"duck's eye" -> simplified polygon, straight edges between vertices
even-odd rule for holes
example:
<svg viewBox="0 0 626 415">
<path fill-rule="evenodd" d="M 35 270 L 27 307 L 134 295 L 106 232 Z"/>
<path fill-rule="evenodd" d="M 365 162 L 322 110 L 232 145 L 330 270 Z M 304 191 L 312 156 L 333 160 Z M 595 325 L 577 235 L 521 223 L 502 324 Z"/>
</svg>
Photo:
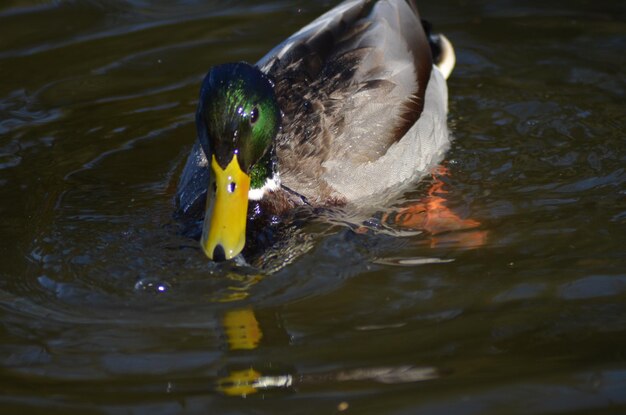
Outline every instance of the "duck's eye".
<svg viewBox="0 0 626 415">
<path fill-rule="evenodd" d="M 236 188 L 236 183 L 234 182 L 232 182 L 228 184 L 227 190 L 229 193 L 233 193 L 234 192 Z"/>
<path fill-rule="evenodd" d="M 250 124 L 253 125 L 255 124 L 258 119 L 259 115 L 259 112 L 257 107 L 255 106 L 252 110 L 250 114 Z"/>
</svg>

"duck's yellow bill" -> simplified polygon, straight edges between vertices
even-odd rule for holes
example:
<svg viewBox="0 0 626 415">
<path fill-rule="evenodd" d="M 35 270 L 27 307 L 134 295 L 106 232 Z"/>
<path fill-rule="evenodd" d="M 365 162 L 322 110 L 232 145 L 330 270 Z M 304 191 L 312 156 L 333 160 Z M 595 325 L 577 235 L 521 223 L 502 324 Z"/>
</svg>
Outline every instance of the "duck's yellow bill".
<svg viewBox="0 0 626 415">
<path fill-rule="evenodd" d="M 231 259 L 241 252 L 245 244 L 245 237 L 248 201 L 248 194 L 250 186 L 250 177 L 240 169 L 236 154 L 225 169 L 221 168 L 213 154 L 211 161 L 213 176 L 212 180 L 215 184 L 215 195 L 210 185 L 207 195 L 207 202 L 201 244 L 204 251 L 209 258 L 216 261 Z"/>
</svg>

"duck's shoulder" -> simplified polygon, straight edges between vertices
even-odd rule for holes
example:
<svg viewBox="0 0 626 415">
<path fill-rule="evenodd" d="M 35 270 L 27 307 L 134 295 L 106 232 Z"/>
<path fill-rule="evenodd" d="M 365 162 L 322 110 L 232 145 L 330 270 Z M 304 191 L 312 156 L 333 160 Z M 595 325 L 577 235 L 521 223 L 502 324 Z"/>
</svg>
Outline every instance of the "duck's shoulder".
<svg viewBox="0 0 626 415">
<path fill-rule="evenodd" d="M 418 12 L 413 0 L 347 0 L 319 17 L 290 36 L 271 50 L 257 62 L 256 66 L 271 77 L 279 79 L 288 76 L 309 81 L 309 87 L 313 88 L 312 81 L 327 81 L 341 76 L 341 82 L 337 84 L 328 84 L 327 90 L 336 90 L 338 86 L 362 85 L 371 81 L 389 80 L 393 82 L 402 68 L 409 66 L 421 83 L 418 89 L 423 94 L 432 65 L 431 49 Z M 350 72 L 350 78 L 345 72 Z"/>
</svg>

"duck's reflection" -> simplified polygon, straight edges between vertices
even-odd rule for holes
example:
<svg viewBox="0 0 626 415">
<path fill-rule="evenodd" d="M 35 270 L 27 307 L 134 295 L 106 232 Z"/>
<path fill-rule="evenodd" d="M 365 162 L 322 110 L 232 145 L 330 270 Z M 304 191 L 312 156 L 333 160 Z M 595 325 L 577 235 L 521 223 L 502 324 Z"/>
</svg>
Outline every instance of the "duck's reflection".
<svg viewBox="0 0 626 415">
<path fill-rule="evenodd" d="M 281 373 L 277 365 L 251 364 L 247 367 L 239 367 L 226 370 L 225 375 L 219 378 L 215 389 L 224 395 L 246 397 L 260 392 L 279 391 L 293 391 L 295 387 L 304 387 L 314 385 L 326 385 L 338 382 L 375 382 L 385 384 L 390 384 L 416 382 L 437 379 L 443 374 L 439 369 L 432 367 L 423 367 L 407 365 L 384 367 L 356 368 L 351 370 L 299 374 L 293 369 L 286 369 Z M 229 351 L 239 353 L 253 350 L 258 348 L 263 337 L 263 332 L 254 312 L 251 308 L 226 311 L 222 321 Z M 264 366 L 267 370 L 259 369 Z"/>
<path fill-rule="evenodd" d="M 293 379 L 291 374 L 267 376 L 252 367 L 247 368 L 229 370 L 226 376 L 220 378 L 217 383 L 217 390 L 226 395 L 244 397 L 265 390 L 278 388 L 285 389 L 292 387 Z M 250 307 L 241 309 L 231 310 L 226 312 L 222 320 L 223 327 L 227 342 L 229 351 L 244 351 L 257 349 L 263 337 L 263 332 L 254 312 Z"/>
</svg>

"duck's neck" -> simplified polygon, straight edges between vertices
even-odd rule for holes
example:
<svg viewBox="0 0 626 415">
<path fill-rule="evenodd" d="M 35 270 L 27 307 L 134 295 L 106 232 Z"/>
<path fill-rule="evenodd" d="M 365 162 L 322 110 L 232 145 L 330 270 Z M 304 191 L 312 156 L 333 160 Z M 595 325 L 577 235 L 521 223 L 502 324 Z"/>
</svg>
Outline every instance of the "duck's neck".
<svg viewBox="0 0 626 415">
<path fill-rule="evenodd" d="M 252 166 L 250 172 L 251 184 L 249 194 L 249 200 L 258 200 L 262 199 L 265 193 L 280 187 L 280 176 L 278 172 L 277 160 L 275 155 L 274 144 L 261 159 L 256 164 Z"/>
<path fill-rule="evenodd" d="M 258 183 L 256 188 L 251 188 L 249 191 L 249 200 L 253 200 L 257 201 L 262 199 L 267 196 L 270 192 L 274 192 L 279 190 L 281 186 L 280 177 L 278 172 L 273 172 L 271 177 L 266 177 L 264 183 L 259 186 Z"/>
</svg>

